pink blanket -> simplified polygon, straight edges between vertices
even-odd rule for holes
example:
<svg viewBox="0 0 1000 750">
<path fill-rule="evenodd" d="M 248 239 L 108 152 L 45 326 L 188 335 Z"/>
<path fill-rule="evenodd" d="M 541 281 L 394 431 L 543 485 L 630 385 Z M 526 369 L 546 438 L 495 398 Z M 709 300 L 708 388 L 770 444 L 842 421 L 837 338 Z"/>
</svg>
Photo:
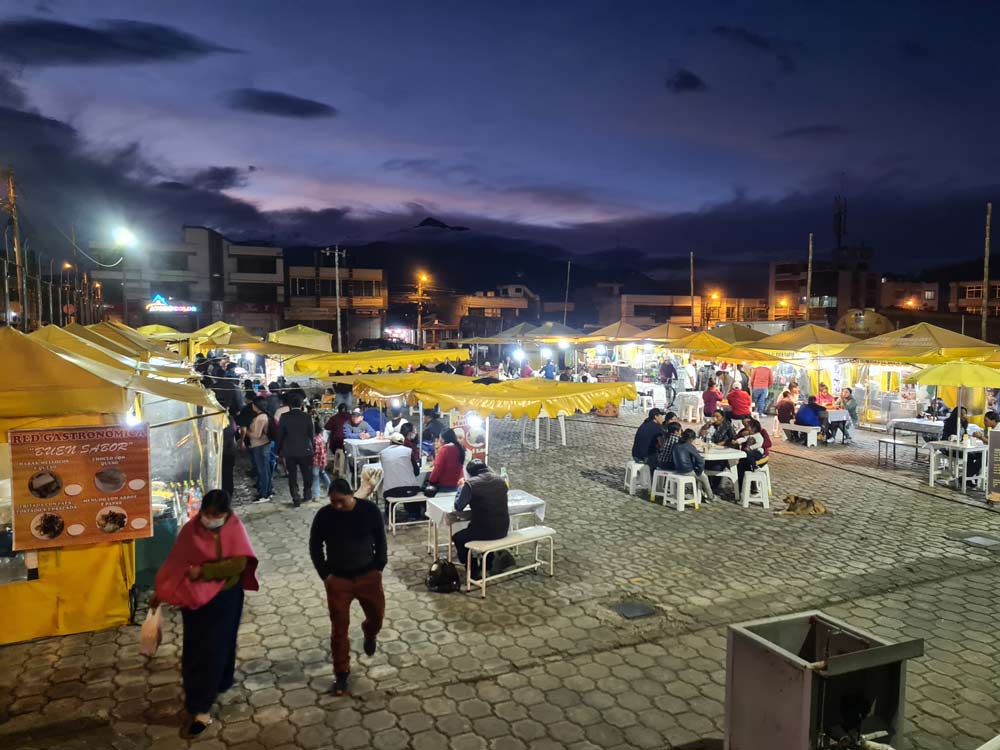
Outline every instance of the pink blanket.
<svg viewBox="0 0 1000 750">
<path fill-rule="evenodd" d="M 155 592 L 162 602 L 186 609 L 198 609 L 213 599 L 225 585 L 225 581 L 190 581 L 185 574 L 191 566 L 219 560 L 214 533 L 206 529 L 198 516 L 184 524 L 168 557 L 155 577 Z M 234 512 L 229 517 L 218 533 L 221 540 L 222 558 L 247 557 L 247 564 L 243 571 L 240 583 L 245 590 L 257 591 L 259 586 L 256 576 L 258 561 L 244 526 Z"/>
</svg>

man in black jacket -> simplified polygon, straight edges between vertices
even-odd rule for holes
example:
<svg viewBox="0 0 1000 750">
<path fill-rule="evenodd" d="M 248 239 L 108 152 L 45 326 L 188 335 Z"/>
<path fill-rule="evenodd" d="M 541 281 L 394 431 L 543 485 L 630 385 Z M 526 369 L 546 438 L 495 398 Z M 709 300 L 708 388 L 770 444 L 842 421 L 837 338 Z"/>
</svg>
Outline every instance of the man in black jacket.
<svg viewBox="0 0 1000 750">
<path fill-rule="evenodd" d="M 640 425 L 635 436 L 632 448 L 632 457 L 636 462 L 645 463 L 649 466 L 651 471 L 656 469 L 657 456 L 659 445 L 659 440 L 663 433 L 662 426 L 666 416 L 664 412 L 658 408 L 653 408 L 649 410 L 647 419 Z"/>
<path fill-rule="evenodd" d="M 455 533 L 452 538 L 455 545 L 458 562 L 464 564 L 468 562 L 466 544 L 471 541 L 500 539 L 507 535 L 509 527 L 508 492 L 507 483 L 499 476 L 493 473 L 483 461 L 474 459 L 468 463 L 466 470 L 470 477 L 463 486 L 455 502 L 455 511 L 461 511 L 469 507 L 471 515 L 469 526 Z M 474 578 L 478 578 L 479 572 L 474 564 L 472 572 Z"/>
<path fill-rule="evenodd" d="M 331 484 L 329 492 L 330 504 L 317 512 L 312 525 L 309 546 L 311 559 L 326 588 L 332 628 L 331 649 L 334 663 L 335 683 L 332 690 L 335 695 L 346 694 L 350 667 L 349 617 L 352 602 L 357 598 L 365 615 L 362 625 L 365 654 L 373 656 L 377 647 L 376 638 L 382 626 L 385 606 L 382 572 L 387 563 L 387 542 L 382 514 L 374 503 L 353 496 L 350 485 L 343 478 L 335 478 Z M 370 492 L 373 487 L 367 486 L 361 492 Z"/>
<path fill-rule="evenodd" d="M 298 485 L 298 474 L 301 473 L 306 502 L 311 501 L 314 426 L 311 418 L 302 408 L 302 399 L 294 393 L 289 396 L 289 411 L 281 416 L 278 426 L 276 445 L 278 455 L 284 459 L 288 471 L 289 485 L 294 507 L 298 507 L 302 501 Z"/>
</svg>

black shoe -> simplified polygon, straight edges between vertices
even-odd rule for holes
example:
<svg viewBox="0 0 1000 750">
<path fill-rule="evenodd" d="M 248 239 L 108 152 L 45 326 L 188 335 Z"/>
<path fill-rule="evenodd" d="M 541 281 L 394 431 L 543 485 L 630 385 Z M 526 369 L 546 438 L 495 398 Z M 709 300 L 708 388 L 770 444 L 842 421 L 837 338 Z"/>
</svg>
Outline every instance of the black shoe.
<svg viewBox="0 0 1000 750">
<path fill-rule="evenodd" d="M 197 719 L 193 719 L 190 723 L 182 727 L 180 733 L 181 739 L 191 739 L 199 736 L 206 730 L 211 723 L 211 719 L 207 722 Z"/>
<path fill-rule="evenodd" d="M 375 637 L 370 638 L 365 638 L 363 646 L 364 652 L 367 656 L 372 656 L 376 653 L 377 642 Z"/>
<path fill-rule="evenodd" d="M 348 679 L 350 674 L 348 671 L 343 673 L 337 673 L 335 676 L 335 681 L 331 689 L 332 694 L 336 696 L 342 696 L 348 693 Z"/>
</svg>

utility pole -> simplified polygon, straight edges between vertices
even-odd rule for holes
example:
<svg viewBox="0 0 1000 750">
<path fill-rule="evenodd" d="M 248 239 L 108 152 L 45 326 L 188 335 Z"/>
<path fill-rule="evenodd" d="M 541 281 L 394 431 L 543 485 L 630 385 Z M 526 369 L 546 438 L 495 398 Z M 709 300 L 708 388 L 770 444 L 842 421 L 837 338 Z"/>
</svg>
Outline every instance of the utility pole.
<svg viewBox="0 0 1000 750">
<path fill-rule="evenodd" d="M 983 299 L 981 325 L 981 339 L 985 341 L 987 334 L 987 317 L 989 297 L 989 268 L 990 238 L 992 203 L 988 202 L 986 205 L 986 225 L 984 255 Z"/>
<path fill-rule="evenodd" d="M 563 325 L 565 326 L 567 321 L 568 303 L 570 277 L 571 261 L 567 261 L 567 267 L 566 284 L 564 300 L 564 304 Z"/>
<path fill-rule="evenodd" d="M 42 321 L 42 315 L 43 311 L 42 306 L 42 297 L 41 274 L 42 270 L 41 253 L 36 253 L 37 268 L 36 285 L 37 322 L 37 327 L 41 329 Z"/>
<path fill-rule="evenodd" d="M 26 332 L 26 287 L 24 270 L 22 263 L 20 240 L 18 211 L 13 169 L 9 169 L 7 176 L 8 210 L 10 213 L 13 232 L 13 240 L 15 255 L 16 281 L 17 294 L 21 310 L 21 329 Z"/>
<path fill-rule="evenodd" d="M 340 280 L 340 253 L 339 244 L 335 246 L 334 256 L 335 258 L 335 291 L 336 313 L 337 345 L 338 354 L 343 351 L 342 346 L 341 311 Z"/>
<path fill-rule="evenodd" d="M 49 310 L 49 324 L 54 324 L 55 322 L 53 304 L 53 278 L 54 258 L 50 258 L 50 266 L 48 294 Z"/>
<path fill-rule="evenodd" d="M 689 272 L 690 280 L 691 321 L 691 328 L 693 332 L 695 328 L 695 295 L 694 272 L 694 254 L 692 250 L 690 253 L 690 268 Z"/>
<path fill-rule="evenodd" d="M 809 233 L 808 256 L 806 287 L 805 321 L 809 322 L 810 318 L 811 289 L 813 261 L 813 233 Z"/>
<path fill-rule="evenodd" d="M 427 280 L 427 276 L 423 273 L 419 273 L 417 283 L 417 329 L 416 344 L 419 349 L 423 349 L 422 336 L 422 311 L 423 283 Z"/>
</svg>

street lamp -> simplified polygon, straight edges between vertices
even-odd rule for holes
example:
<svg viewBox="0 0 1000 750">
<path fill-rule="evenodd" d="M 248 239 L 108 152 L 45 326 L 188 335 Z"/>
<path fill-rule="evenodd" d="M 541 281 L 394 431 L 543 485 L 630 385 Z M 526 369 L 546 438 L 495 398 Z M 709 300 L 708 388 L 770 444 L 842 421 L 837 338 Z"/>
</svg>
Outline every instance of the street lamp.
<svg viewBox="0 0 1000 750">
<path fill-rule="evenodd" d="M 118 227 L 113 230 L 113 239 L 115 247 L 122 251 L 122 288 L 123 322 L 128 325 L 127 308 L 127 289 L 126 266 L 125 260 L 126 256 L 125 250 L 136 247 L 137 241 L 137 237 L 131 230 L 125 227 Z"/>
<path fill-rule="evenodd" d="M 422 307 L 423 285 L 429 281 L 429 277 L 424 273 L 421 272 L 417 278 L 417 347 L 423 349 L 422 334 Z"/>
<path fill-rule="evenodd" d="M 73 264 L 68 262 L 64 262 L 61 267 L 60 272 L 60 276 L 59 297 L 58 301 L 60 313 L 60 325 L 65 325 L 65 320 L 64 316 L 66 312 L 64 309 L 63 300 L 63 291 L 65 283 L 64 276 L 65 271 L 73 268 Z"/>
</svg>

